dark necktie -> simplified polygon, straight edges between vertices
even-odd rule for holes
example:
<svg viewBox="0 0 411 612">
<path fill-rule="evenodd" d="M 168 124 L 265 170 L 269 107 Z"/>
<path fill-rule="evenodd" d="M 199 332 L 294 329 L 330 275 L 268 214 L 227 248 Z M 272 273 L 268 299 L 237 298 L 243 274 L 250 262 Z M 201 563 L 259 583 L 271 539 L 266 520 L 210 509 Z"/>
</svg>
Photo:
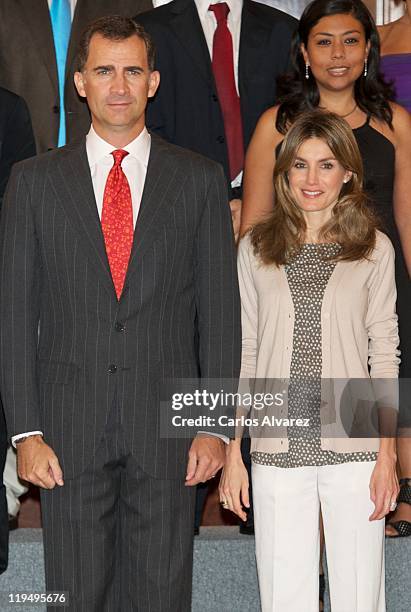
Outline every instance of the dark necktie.
<svg viewBox="0 0 411 612">
<path fill-rule="evenodd" d="M 228 152 L 231 181 L 243 170 L 244 161 L 244 148 L 240 101 L 236 90 L 235 81 L 232 37 L 227 24 L 227 17 L 230 10 L 226 2 L 211 4 L 208 9 L 214 12 L 217 22 L 217 26 L 213 40 L 212 67 L 218 96 L 223 116 L 224 126 Z"/>
<path fill-rule="evenodd" d="M 109 173 L 104 191 L 101 221 L 106 250 L 117 298 L 120 299 L 124 284 L 131 252 L 134 231 L 131 193 L 127 178 L 121 166 L 122 161 L 128 152 L 120 149 L 112 152 L 114 159 L 114 164 Z"/>
</svg>

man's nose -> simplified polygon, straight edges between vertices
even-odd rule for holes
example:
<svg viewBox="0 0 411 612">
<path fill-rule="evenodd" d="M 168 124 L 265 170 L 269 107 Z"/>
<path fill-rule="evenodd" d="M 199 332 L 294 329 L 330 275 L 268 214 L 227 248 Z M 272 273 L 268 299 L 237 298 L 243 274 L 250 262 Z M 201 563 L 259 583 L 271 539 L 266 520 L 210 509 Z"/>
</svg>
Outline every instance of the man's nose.
<svg viewBox="0 0 411 612">
<path fill-rule="evenodd" d="M 128 85 L 127 80 L 124 74 L 122 73 L 116 73 L 113 78 L 111 85 L 111 90 L 116 93 L 123 94 L 127 93 L 128 89 Z"/>
</svg>

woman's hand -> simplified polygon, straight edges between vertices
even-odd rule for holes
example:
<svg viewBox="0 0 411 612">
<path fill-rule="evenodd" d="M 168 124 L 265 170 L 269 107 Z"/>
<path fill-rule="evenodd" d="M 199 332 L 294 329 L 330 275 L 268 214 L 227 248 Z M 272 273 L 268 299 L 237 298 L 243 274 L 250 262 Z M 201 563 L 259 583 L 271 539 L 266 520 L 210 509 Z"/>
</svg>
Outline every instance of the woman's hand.
<svg viewBox="0 0 411 612">
<path fill-rule="evenodd" d="M 374 511 L 369 518 L 370 521 L 382 519 L 386 515 L 392 510 L 392 505 L 395 504 L 399 491 L 399 485 L 396 470 L 396 459 L 395 455 L 387 455 L 379 453 L 379 455 L 370 480 L 370 497 L 375 506 Z"/>
<path fill-rule="evenodd" d="M 228 447 L 225 465 L 220 479 L 219 490 L 220 501 L 225 509 L 228 509 L 238 515 L 241 520 L 246 521 L 247 515 L 242 506 L 250 508 L 249 497 L 249 481 L 247 471 L 242 460 L 240 448 L 236 441 L 232 441 Z"/>
</svg>

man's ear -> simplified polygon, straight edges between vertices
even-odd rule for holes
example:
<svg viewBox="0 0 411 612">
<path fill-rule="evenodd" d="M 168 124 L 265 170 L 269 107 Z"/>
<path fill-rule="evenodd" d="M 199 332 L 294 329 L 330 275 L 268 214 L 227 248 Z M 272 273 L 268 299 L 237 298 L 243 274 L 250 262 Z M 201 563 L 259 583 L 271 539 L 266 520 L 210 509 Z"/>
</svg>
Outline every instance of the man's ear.
<svg viewBox="0 0 411 612">
<path fill-rule="evenodd" d="M 159 71 L 155 70 L 150 73 L 149 80 L 148 97 L 150 98 L 154 96 L 157 90 L 160 83 L 160 75 Z"/>
<path fill-rule="evenodd" d="M 84 86 L 85 78 L 82 72 L 78 71 L 74 73 L 74 81 L 77 91 L 80 96 L 85 98 L 86 96 L 85 88 Z"/>
</svg>

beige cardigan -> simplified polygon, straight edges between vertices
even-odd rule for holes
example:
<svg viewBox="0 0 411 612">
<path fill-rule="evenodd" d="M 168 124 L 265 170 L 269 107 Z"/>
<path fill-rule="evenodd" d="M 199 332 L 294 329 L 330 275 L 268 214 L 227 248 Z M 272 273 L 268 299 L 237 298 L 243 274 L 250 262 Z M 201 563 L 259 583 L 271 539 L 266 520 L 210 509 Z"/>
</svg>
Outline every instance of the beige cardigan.
<svg viewBox="0 0 411 612">
<path fill-rule="evenodd" d="M 322 377 L 327 397 L 331 394 L 334 398 L 341 393 L 339 379 L 389 379 L 386 383 L 394 384 L 398 376 L 399 357 L 399 343 L 397 317 L 395 309 L 396 293 L 394 270 L 394 252 L 391 242 L 385 234 L 378 232 L 375 249 L 369 259 L 352 262 L 337 262 L 325 291 L 321 311 L 322 345 Z M 289 377 L 293 344 L 294 308 L 284 266 L 264 265 L 254 254 L 250 240 L 247 235 L 239 244 L 238 268 L 242 307 L 242 389 L 247 379 L 270 379 L 271 391 L 277 391 L 283 387 Z M 321 408 L 321 445 L 323 449 L 337 452 L 374 451 L 379 449 L 379 438 L 349 438 L 342 426 L 339 411 L 329 413 Z M 275 437 L 252 436 L 251 451 L 268 452 L 284 452 L 288 451 L 287 426 L 277 428 Z M 278 417 L 287 418 L 287 401 L 275 410 Z M 326 403 L 322 392 L 322 405 Z"/>
</svg>

